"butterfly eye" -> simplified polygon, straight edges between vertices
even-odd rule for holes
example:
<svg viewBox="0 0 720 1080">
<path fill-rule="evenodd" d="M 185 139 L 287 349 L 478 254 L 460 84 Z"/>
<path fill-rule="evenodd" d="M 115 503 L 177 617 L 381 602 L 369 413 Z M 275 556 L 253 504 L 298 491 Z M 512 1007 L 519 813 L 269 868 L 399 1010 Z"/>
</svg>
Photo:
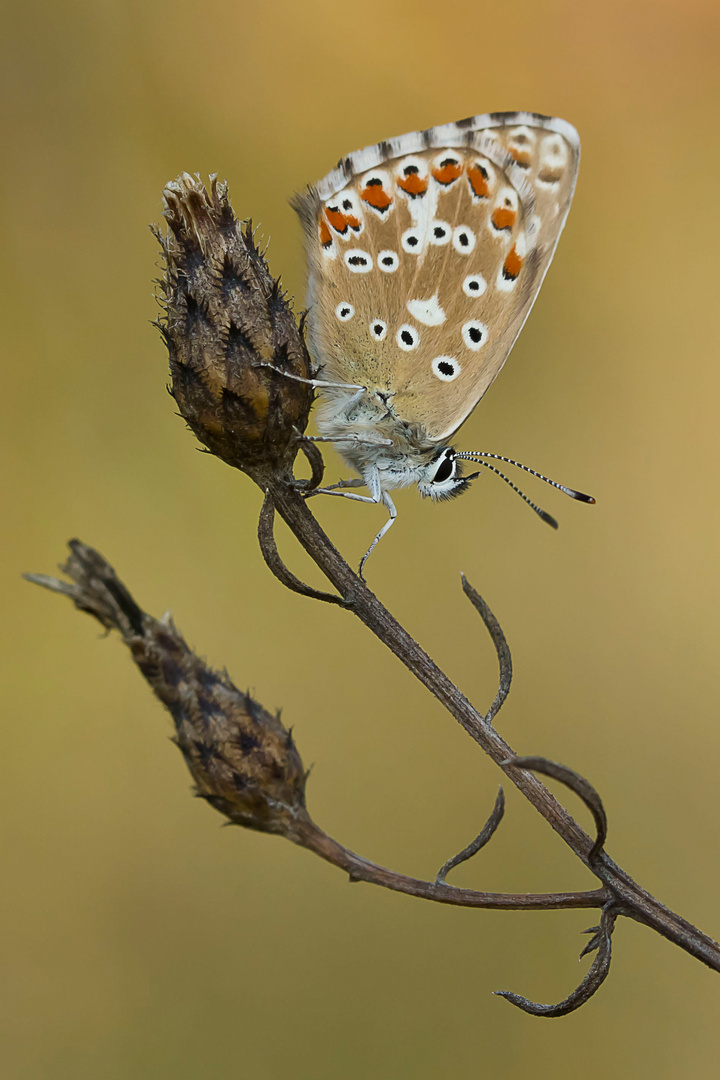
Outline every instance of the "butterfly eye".
<svg viewBox="0 0 720 1080">
<path fill-rule="evenodd" d="M 419 332 L 414 328 L 407 324 L 403 324 L 399 329 L 396 336 L 397 342 L 401 349 L 408 351 L 415 349 L 418 345 L 420 340 Z"/>
<path fill-rule="evenodd" d="M 399 263 L 399 259 L 396 252 L 389 250 L 384 250 L 379 253 L 377 259 L 380 270 L 386 273 L 393 273 L 398 269 Z"/>
<path fill-rule="evenodd" d="M 370 333 L 374 340 L 381 341 L 386 337 L 387 331 L 387 324 L 381 320 L 377 319 L 370 322 Z"/>
<path fill-rule="evenodd" d="M 421 247 L 421 240 L 419 232 L 414 229 L 408 229 L 402 234 L 401 243 L 404 251 L 413 254 L 419 254 Z"/>
<path fill-rule="evenodd" d="M 347 267 L 354 273 L 367 273 L 371 271 L 373 265 L 371 257 L 365 252 L 360 249 L 350 249 L 345 253 L 344 260 Z"/>
<path fill-rule="evenodd" d="M 442 381 L 453 381 L 460 374 L 461 368 L 460 364 L 455 358 L 448 356 L 438 356 L 432 362 L 432 369 L 434 374 Z"/>
<path fill-rule="evenodd" d="M 475 234 L 466 226 L 459 226 L 454 230 L 453 237 L 453 246 L 458 253 L 465 255 L 471 253 L 475 246 Z"/>
<path fill-rule="evenodd" d="M 473 320 L 464 324 L 462 328 L 462 335 L 465 345 L 471 350 L 476 351 L 484 345 L 487 338 L 487 327 L 481 321 Z"/>
<path fill-rule="evenodd" d="M 346 302 L 339 303 L 335 310 L 336 317 L 342 322 L 347 322 L 352 319 L 355 313 L 354 307 L 350 304 Z"/>
<path fill-rule="evenodd" d="M 441 461 L 432 479 L 432 483 L 443 483 L 452 478 L 455 472 L 455 458 L 446 454 Z"/>
<path fill-rule="evenodd" d="M 487 288 L 487 284 L 484 278 L 480 274 L 467 276 L 462 284 L 463 291 L 467 296 L 474 297 L 478 297 L 483 295 Z"/>
</svg>

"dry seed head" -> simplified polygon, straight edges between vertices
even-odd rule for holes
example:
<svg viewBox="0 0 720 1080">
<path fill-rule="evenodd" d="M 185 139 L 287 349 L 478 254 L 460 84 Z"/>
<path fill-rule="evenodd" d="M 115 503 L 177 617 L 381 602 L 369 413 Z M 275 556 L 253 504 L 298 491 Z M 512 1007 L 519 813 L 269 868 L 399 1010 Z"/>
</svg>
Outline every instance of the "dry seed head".
<svg viewBox="0 0 720 1080">
<path fill-rule="evenodd" d="M 177 731 L 175 738 L 195 782 L 197 793 L 235 824 L 296 839 L 297 828 L 309 820 L 305 805 L 306 772 L 291 735 L 277 717 L 235 686 L 227 674 L 214 671 L 190 649 L 168 615 L 159 621 L 143 611 L 103 557 L 95 550 L 76 540 L 70 542 L 71 555 L 63 569 L 71 579 L 70 583 L 42 575 L 28 575 L 34 582 L 70 597 L 78 608 L 94 616 L 107 630 L 118 629 L 142 675 L 171 714 Z"/>
<path fill-rule="evenodd" d="M 169 350 L 172 393 L 185 420 L 202 443 L 225 462 L 244 471 L 261 483 L 269 471 L 290 470 L 297 451 L 297 434 L 306 428 L 313 397 L 311 387 L 257 365 L 266 362 L 303 379 L 312 377 L 310 357 L 288 301 L 255 244 L 250 223 L 240 226 L 231 209 L 226 186 L 212 176 L 208 189 L 196 178 L 186 173 L 166 186 L 163 197 L 169 232 L 165 237 L 156 232 L 166 260 L 161 299 L 163 313 L 158 323 Z"/>
</svg>

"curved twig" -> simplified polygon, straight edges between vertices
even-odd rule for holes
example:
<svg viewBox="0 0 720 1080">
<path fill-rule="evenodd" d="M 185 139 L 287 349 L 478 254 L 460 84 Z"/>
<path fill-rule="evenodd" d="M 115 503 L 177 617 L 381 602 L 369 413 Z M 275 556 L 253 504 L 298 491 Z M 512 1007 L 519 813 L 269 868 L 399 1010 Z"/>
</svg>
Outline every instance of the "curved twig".
<svg viewBox="0 0 720 1080">
<path fill-rule="evenodd" d="M 512 679 L 512 660 L 510 650 L 503 631 L 497 619 L 484 599 L 471 585 L 464 574 L 461 574 L 462 587 L 465 594 L 479 613 L 489 633 L 497 654 L 500 674 L 497 694 L 485 718 L 487 722 L 491 723 L 504 703 L 509 693 Z"/>
<path fill-rule="evenodd" d="M 460 852 L 446 862 L 437 873 L 435 881 L 437 885 L 446 885 L 446 876 L 452 869 L 471 858 L 487 844 L 497 829 L 504 814 L 505 799 L 502 787 L 500 786 L 493 810 L 482 830 L 472 842 Z"/>
<path fill-rule="evenodd" d="M 296 485 L 306 494 L 318 488 L 322 482 L 325 468 L 324 460 L 320 451 L 314 442 L 301 435 L 298 435 L 299 448 L 303 452 L 311 467 L 311 476 L 306 480 L 302 480 L 296 481 Z"/>
<path fill-rule="evenodd" d="M 299 821 L 293 832 L 292 840 L 348 873 L 352 882 L 364 881 L 398 892 L 436 902 L 465 907 L 512 910 L 551 910 L 575 908 L 604 907 L 613 899 L 611 891 L 605 888 L 575 892 L 531 894 L 490 893 L 455 887 L 442 882 L 421 880 L 398 873 L 359 856 L 328 835 L 312 821 Z"/>
<path fill-rule="evenodd" d="M 551 777 L 566 785 L 581 799 L 592 815 L 596 826 L 596 837 L 587 857 L 590 867 L 602 850 L 607 836 L 607 818 L 602 801 L 598 793 L 584 777 L 568 767 L 544 758 L 535 756 L 513 757 L 508 763 L 518 768 L 522 768 Z"/>
<path fill-rule="evenodd" d="M 494 991 L 496 995 L 502 997 L 529 1014 L 544 1017 L 560 1017 L 574 1011 L 587 1002 L 598 990 L 608 975 L 611 961 L 612 937 L 615 920 L 622 912 L 618 906 L 612 902 L 603 909 L 600 926 L 592 943 L 584 949 L 582 955 L 596 947 L 598 951 L 587 974 L 577 988 L 565 1000 L 553 1005 L 536 1003 L 518 994 L 508 991 Z"/>
<path fill-rule="evenodd" d="M 271 494 L 266 491 L 262 509 L 259 517 L 258 528 L 258 539 L 264 560 L 276 578 L 284 585 L 293 591 L 305 596 L 344 607 L 348 607 L 352 604 L 340 596 L 324 592 L 307 585 L 298 578 L 286 567 L 279 554 L 275 540 L 273 528 L 274 524 L 275 508 Z"/>
</svg>

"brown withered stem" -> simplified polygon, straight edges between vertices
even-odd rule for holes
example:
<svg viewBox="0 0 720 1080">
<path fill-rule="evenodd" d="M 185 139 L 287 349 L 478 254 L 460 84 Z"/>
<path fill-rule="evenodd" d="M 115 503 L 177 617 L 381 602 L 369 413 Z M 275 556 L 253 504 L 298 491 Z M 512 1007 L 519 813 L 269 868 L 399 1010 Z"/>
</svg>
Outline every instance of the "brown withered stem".
<svg viewBox="0 0 720 1080">
<path fill-rule="evenodd" d="M 318 448 L 303 438 L 312 402 L 314 371 L 299 327 L 278 284 L 271 276 L 249 225 L 243 229 L 232 213 L 225 186 L 212 179 L 208 189 L 186 173 L 167 187 L 164 196 L 169 235 L 159 237 L 167 266 L 161 283 L 163 314 L 158 324 L 169 349 L 172 391 L 181 413 L 202 443 L 213 453 L 250 476 L 265 494 L 257 535 L 268 567 L 289 589 L 346 607 L 370 629 L 435 696 L 600 882 L 594 890 L 545 894 L 497 894 L 457 888 L 445 883 L 447 873 L 480 851 L 497 830 L 505 810 L 502 788 L 487 823 L 473 842 L 444 864 L 433 881 L 409 878 L 361 858 L 322 831 L 311 819 L 305 804 L 305 773 L 294 743 L 280 721 L 235 688 L 227 676 L 214 673 L 191 652 L 169 619 L 158 621 L 143 613 L 100 554 L 75 540 L 65 569 L 72 583 L 35 574 L 31 580 L 66 595 L 105 626 L 118 629 L 142 673 L 174 717 L 178 742 L 200 794 L 234 823 L 283 835 L 346 871 L 355 882 L 361 880 L 429 900 L 472 907 L 543 910 L 586 907 L 601 908 L 600 922 L 582 953 L 596 952 L 590 969 L 578 988 L 559 1004 L 542 1005 L 505 990 L 500 994 L 533 1016 L 562 1016 L 578 1008 L 594 994 L 609 973 L 613 927 L 621 914 L 645 924 L 715 970 L 720 971 L 720 946 L 643 889 L 605 853 L 607 821 L 601 798 L 589 782 L 567 767 L 540 757 L 518 757 L 492 723 L 508 696 L 513 669 L 503 629 L 486 603 L 463 576 L 461 588 L 482 619 L 496 650 L 500 685 L 487 713 L 478 711 L 388 611 L 341 556 L 309 510 L 304 496 L 321 483 L 323 468 Z M 274 515 L 278 512 L 336 592 L 327 594 L 303 584 L 283 563 L 273 536 Z M 548 775 L 578 796 L 593 816 L 596 834 L 591 839 L 536 775 Z M 313 469 L 310 481 L 295 480 L 292 463 L 301 449 Z"/>
</svg>

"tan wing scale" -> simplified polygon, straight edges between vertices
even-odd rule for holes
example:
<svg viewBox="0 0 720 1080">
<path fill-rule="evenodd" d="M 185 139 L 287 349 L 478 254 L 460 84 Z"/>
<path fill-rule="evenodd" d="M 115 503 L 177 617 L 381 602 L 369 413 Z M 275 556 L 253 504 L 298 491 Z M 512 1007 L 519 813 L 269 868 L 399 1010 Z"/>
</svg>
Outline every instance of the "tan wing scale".
<svg viewBox="0 0 720 1080">
<path fill-rule="evenodd" d="M 462 424 L 500 371 L 531 308 L 551 260 L 571 203 L 579 162 L 579 139 L 567 123 L 527 113 L 491 115 L 404 136 L 355 153 L 295 203 L 305 228 L 310 267 L 310 346 L 327 379 L 364 385 L 387 394 L 393 412 L 401 421 L 422 426 L 429 441 L 443 442 Z"/>
</svg>

